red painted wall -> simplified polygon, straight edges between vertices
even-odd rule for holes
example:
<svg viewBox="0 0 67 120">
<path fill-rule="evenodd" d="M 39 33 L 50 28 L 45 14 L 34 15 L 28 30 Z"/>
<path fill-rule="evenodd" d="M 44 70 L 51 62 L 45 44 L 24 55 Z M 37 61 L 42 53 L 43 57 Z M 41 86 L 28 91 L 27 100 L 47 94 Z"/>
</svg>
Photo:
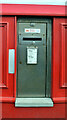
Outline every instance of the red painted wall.
<svg viewBox="0 0 67 120">
<path fill-rule="evenodd" d="M 49 107 L 45 108 L 47 107 L 43 108 L 15 108 L 15 106 L 12 102 L 12 104 L 8 103 L 3 103 L 2 106 L 3 110 L 2 108 L 2 114 L 3 118 L 65 118 L 65 104 L 54 104 L 54 107 L 52 108 L 47 108 Z"/>
<path fill-rule="evenodd" d="M 66 51 L 67 48 L 65 47 L 66 45 L 67 37 L 66 39 L 67 31 L 67 21 L 66 23 L 67 19 L 67 18 L 63 18 L 63 17 L 61 18 L 54 18 L 53 21 L 53 91 L 52 89 L 53 93 L 53 99 L 55 100 L 59 100 L 57 101 L 61 100 L 61 102 L 64 98 L 65 100 L 65 90 L 67 87 L 67 80 L 65 76 L 65 71 L 67 71 L 67 67 L 65 70 L 66 60 L 65 60 L 67 57 L 66 53 L 67 49 Z"/>
<path fill-rule="evenodd" d="M 37 15 L 45 16 L 43 15 L 50 16 L 67 16 L 67 6 L 61 5 L 38 5 L 24 4 L 2 4 L 2 8 L 0 7 L 1 10 L 0 11 L 3 11 L 1 12 L 3 13 L 0 12 L 0 14 L 5 15 L 36 15 L 39 16 Z"/>
<path fill-rule="evenodd" d="M 1 60 L 0 63 L 1 61 L 0 74 L 1 72 L 0 77 L 0 81 L 1 79 L 0 84 L 0 92 L 2 89 L 2 96 L 4 100 L 8 97 L 10 98 L 14 97 L 14 75 L 13 74 L 9 74 L 8 71 L 8 59 L 9 49 L 14 49 L 15 47 L 15 40 L 14 42 L 15 38 L 14 40 L 15 30 L 15 23 L 14 25 L 15 18 L 13 17 L 2 17 L 2 20 L 0 17 L 0 31 L 1 35 L 0 42 L 1 43 L 0 46 L 0 56 Z M 1 95 L 1 91 L 0 93 Z"/>
</svg>

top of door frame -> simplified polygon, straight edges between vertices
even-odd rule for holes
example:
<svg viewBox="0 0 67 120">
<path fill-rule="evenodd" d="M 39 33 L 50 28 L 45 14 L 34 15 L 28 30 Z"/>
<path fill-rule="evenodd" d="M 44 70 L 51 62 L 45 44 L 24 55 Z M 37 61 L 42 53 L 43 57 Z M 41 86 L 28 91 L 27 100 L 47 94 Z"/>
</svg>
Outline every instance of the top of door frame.
<svg viewBox="0 0 67 120">
<path fill-rule="evenodd" d="M 63 5 L 42 5 L 28 4 L 0 4 L 0 15 L 30 15 L 45 16 L 67 16 L 67 14 L 66 10 L 67 6 Z"/>
</svg>

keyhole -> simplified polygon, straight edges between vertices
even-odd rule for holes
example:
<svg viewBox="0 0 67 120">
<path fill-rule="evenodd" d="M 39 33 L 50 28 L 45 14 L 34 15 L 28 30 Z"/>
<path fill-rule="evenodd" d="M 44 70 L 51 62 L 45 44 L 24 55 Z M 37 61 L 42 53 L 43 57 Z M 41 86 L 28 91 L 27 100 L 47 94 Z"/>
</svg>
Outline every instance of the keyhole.
<svg viewBox="0 0 67 120">
<path fill-rule="evenodd" d="M 20 63 L 21 64 L 22 64 L 21 60 Z"/>
</svg>

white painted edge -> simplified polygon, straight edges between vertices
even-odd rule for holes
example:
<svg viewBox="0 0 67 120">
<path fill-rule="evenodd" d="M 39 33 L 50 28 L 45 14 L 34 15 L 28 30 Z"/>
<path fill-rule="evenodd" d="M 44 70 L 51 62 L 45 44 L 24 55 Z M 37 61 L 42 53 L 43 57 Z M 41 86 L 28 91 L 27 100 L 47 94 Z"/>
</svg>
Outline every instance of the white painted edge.
<svg viewBox="0 0 67 120">
<path fill-rule="evenodd" d="M 67 0 L 37 0 L 39 1 L 33 0 L 0 0 L 0 3 L 11 4 L 34 4 L 47 5 L 67 5 Z"/>
</svg>

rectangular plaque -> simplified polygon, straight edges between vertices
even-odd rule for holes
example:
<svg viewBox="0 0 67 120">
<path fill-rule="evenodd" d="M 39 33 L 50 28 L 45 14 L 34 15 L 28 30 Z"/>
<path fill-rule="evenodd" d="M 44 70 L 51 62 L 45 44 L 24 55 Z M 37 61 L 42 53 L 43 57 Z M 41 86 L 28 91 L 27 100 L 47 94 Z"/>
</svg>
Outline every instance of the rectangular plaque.
<svg viewBox="0 0 67 120">
<path fill-rule="evenodd" d="M 13 49 L 9 49 L 9 73 L 12 73 L 13 75 L 14 71 L 14 61 L 15 57 L 14 59 L 15 55 L 15 50 Z"/>
<path fill-rule="evenodd" d="M 40 29 L 37 29 L 25 28 L 25 33 L 40 33 Z"/>
<path fill-rule="evenodd" d="M 37 48 L 33 47 L 27 47 L 27 64 L 37 64 Z"/>
</svg>

